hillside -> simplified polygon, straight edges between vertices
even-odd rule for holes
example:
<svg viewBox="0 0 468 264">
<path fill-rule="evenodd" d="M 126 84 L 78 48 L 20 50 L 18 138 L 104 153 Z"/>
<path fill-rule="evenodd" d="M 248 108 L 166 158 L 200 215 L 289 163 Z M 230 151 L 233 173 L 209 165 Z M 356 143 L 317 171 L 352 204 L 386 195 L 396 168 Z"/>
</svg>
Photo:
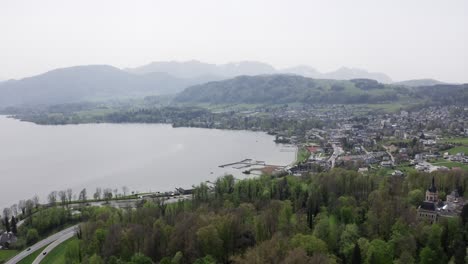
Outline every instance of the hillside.
<svg viewBox="0 0 468 264">
<path fill-rule="evenodd" d="M 410 91 L 404 88 L 385 85 L 372 80 L 364 79 L 359 79 L 348 81 L 313 79 L 295 75 L 276 74 L 278 75 L 242 76 L 227 80 L 207 83 L 190 87 L 179 94 L 175 99 L 176 102 L 199 103 L 292 103 L 296 102 L 307 103 L 378 103 L 398 100 L 399 96 L 406 94 Z"/>
<path fill-rule="evenodd" d="M 193 79 L 182 79 L 174 77 L 165 73 L 150 73 L 142 75 L 137 75 L 126 72 L 112 66 L 100 65 L 91 65 L 57 69 L 40 75 L 19 80 L 12 80 L 0 83 L 0 107 L 20 105 L 57 104 L 84 101 L 93 101 L 137 97 L 142 97 L 150 95 L 176 93 L 193 84 L 203 83 L 205 80 L 201 78 Z"/>
</svg>

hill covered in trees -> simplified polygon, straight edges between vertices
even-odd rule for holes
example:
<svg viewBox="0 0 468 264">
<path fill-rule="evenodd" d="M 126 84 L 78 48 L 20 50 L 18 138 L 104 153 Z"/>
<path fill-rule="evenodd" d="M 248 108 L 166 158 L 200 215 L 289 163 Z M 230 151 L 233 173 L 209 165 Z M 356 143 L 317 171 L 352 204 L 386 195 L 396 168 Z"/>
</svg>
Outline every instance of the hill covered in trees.
<svg viewBox="0 0 468 264">
<path fill-rule="evenodd" d="M 308 78 L 297 75 L 287 75 L 282 74 L 278 75 L 242 76 L 227 80 L 207 83 L 190 87 L 186 89 L 177 96 L 175 100 L 179 102 L 206 103 L 290 103 L 298 102 L 301 103 L 365 103 L 394 101 L 398 99 L 398 95 L 408 93 L 408 89 L 391 87 L 387 85 L 381 84 L 376 81 L 367 79 L 359 79 L 348 81 L 329 80 Z"/>
<path fill-rule="evenodd" d="M 451 100 L 459 102 L 468 92 L 467 85 L 447 85 L 425 86 L 415 88 L 398 85 L 386 85 L 370 79 L 338 80 L 313 79 L 295 75 L 262 75 L 258 76 L 240 76 L 232 79 L 207 83 L 193 86 L 186 89 L 175 98 L 175 102 L 188 103 L 202 103 L 221 104 L 232 103 L 267 104 L 290 103 L 301 103 L 310 104 L 319 103 L 342 104 L 370 104 L 394 102 L 412 102 L 432 100 L 440 101 L 442 96 L 447 101 Z"/>
<path fill-rule="evenodd" d="M 142 202 L 136 210 L 122 210 L 109 207 L 86 207 L 82 209 L 79 239 L 74 245 L 66 249 L 66 263 L 156 263 L 173 264 L 192 263 L 203 264 L 226 263 L 310 263 L 377 264 L 410 263 L 434 264 L 439 263 L 465 264 L 468 221 L 468 205 L 459 217 L 444 218 L 434 225 L 417 219 L 417 207 L 424 199 L 424 193 L 434 175 L 441 196 L 457 188 L 461 195 L 467 192 L 468 176 L 466 172 L 432 173 L 412 173 L 405 177 L 387 177 L 375 174 L 359 174 L 353 171 L 336 169 L 329 172 L 299 177 L 289 176 L 281 178 L 266 176 L 236 181 L 232 176 L 224 176 L 210 185 L 203 183 L 195 187 L 192 199 L 168 205 L 158 198 Z M 45 221 L 53 221 L 52 217 L 44 215 L 42 220 L 27 222 L 26 227 L 36 228 Z M 57 209 L 66 215 L 66 207 Z"/>
<path fill-rule="evenodd" d="M 57 69 L 40 75 L 18 80 L 11 80 L 0 83 L 0 108 L 10 106 L 29 105 L 46 105 L 59 104 L 88 101 L 99 101 L 115 99 L 142 97 L 152 95 L 169 94 L 173 94 L 178 92 L 189 86 L 207 81 L 203 78 L 185 79 L 177 78 L 165 73 L 151 73 L 139 75 L 126 72 L 112 66 L 100 65 L 91 65 Z"/>
</svg>

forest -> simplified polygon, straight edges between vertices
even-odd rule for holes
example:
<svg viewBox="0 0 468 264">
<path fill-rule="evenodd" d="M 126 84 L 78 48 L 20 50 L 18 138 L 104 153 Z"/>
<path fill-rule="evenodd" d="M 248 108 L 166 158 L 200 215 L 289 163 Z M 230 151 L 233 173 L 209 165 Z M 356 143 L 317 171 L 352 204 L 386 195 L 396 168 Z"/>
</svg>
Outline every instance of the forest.
<svg viewBox="0 0 468 264">
<path fill-rule="evenodd" d="M 424 194 L 434 177 L 441 199 L 455 189 L 466 198 L 468 185 L 468 172 L 456 171 L 432 174 L 413 172 L 404 177 L 394 177 L 363 174 L 348 170 L 334 169 L 328 172 L 309 175 L 277 178 L 266 175 L 260 177 L 237 180 L 229 175 L 218 178 L 213 184 L 203 183 L 195 187 L 192 199 L 170 204 L 156 198 L 144 202 L 135 210 L 121 210 L 108 207 L 86 207 L 82 209 L 81 224 L 77 235 L 79 239 L 68 247 L 66 254 L 67 263 L 278 263 L 458 263 L 466 263 L 466 244 L 468 232 L 468 206 L 465 205 L 459 217 L 443 218 L 435 224 L 419 221 L 416 214 L 418 205 L 424 200 Z"/>
</svg>

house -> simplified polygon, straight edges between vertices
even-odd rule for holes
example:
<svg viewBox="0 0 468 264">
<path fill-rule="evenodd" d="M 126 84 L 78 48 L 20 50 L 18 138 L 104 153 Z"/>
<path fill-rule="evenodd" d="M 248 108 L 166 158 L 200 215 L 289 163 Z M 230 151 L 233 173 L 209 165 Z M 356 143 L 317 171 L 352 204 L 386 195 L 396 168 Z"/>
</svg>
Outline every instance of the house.
<svg viewBox="0 0 468 264">
<path fill-rule="evenodd" d="M 16 243 L 17 239 L 17 237 L 11 232 L 6 232 L 0 231 L 0 249 L 5 248 L 9 248 L 10 245 Z"/>
</svg>

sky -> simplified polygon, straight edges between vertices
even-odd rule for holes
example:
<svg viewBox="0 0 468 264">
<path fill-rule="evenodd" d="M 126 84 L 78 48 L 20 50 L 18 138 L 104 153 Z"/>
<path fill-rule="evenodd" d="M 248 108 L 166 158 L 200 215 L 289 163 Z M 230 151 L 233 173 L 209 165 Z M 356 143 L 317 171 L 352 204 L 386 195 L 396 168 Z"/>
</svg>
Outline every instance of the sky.
<svg viewBox="0 0 468 264">
<path fill-rule="evenodd" d="M 172 0 L 168 1 L 148 0 L 40 0 L 0 0 L 0 79 L 20 78 L 38 74 L 56 68 L 93 64 L 109 64 L 120 68 L 140 66 L 153 61 L 184 61 L 193 59 L 216 64 L 246 60 L 266 62 L 278 68 L 300 65 L 309 65 L 322 72 L 331 71 L 343 66 L 365 69 L 372 72 L 384 72 L 396 81 L 409 79 L 432 78 L 449 82 L 468 82 L 468 0 L 305 0 Z"/>
</svg>

